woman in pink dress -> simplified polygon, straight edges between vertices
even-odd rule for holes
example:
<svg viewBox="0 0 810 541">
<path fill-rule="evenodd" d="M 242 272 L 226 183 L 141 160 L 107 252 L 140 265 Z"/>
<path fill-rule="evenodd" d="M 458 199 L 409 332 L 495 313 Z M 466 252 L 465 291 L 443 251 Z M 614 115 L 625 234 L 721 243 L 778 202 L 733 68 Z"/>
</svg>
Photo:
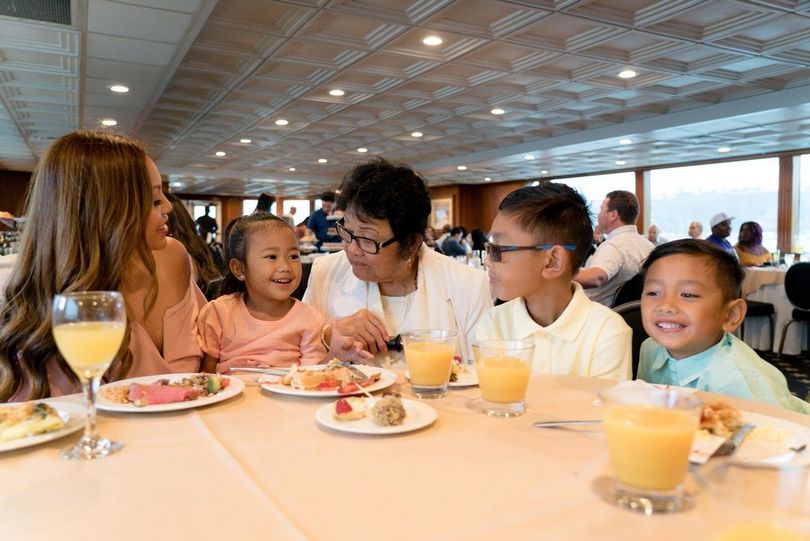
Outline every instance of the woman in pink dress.
<svg viewBox="0 0 810 541">
<path fill-rule="evenodd" d="M 160 173 L 141 145 L 121 135 L 105 132 L 79 131 L 62 136 L 47 151 L 34 172 L 27 205 L 27 218 L 16 266 L 5 290 L 6 304 L 0 308 L 0 401 L 32 400 L 80 391 L 79 381 L 56 349 L 51 327 L 51 304 L 54 294 L 86 290 L 120 290 L 125 297 L 129 324 L 124 343 L 104 378 L 108 380 L 172 372 L 197 371 L 202 355 L 196 341 L 196 319 L 204 298 L 191 279 L 189 258 L 181 243 L 167 237 L 167 221 L 171 206 L 162 193 Z"/>
</svg>

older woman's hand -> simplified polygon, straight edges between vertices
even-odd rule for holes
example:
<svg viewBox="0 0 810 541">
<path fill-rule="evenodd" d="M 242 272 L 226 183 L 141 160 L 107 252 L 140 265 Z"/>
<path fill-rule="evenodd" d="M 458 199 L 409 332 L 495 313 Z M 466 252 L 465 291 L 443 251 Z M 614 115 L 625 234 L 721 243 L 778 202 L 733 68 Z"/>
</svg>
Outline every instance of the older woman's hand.
<svg viewBox="0 0 810 541">
<path fill-rule="evenodd" d="M 366 309 L 362 309 L 354 314 L 342 319 L 333 320 L 331 324 L 332 336 L 331 340 L 332 348 L 343 349 L 344 344 L 348 343 L 359 342 L 363 348 L 372 354 L 388 351 L 385 342 L 390 338 L 384 325 L 377 317 Z M 347 338 L 351 342 L 345 342 Z"/>
</svg>

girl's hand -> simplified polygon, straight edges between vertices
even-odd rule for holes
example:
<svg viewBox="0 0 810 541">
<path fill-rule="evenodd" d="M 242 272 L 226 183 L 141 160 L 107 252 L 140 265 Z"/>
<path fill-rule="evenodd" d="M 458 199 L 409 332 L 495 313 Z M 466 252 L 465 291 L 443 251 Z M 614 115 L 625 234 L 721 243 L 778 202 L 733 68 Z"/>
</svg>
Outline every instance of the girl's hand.
<svg viewBox="0 0 810 541">
<path fill-rule="evenodd" d="M 387 352 L 386 341 L 390 338 L 384 325 L 377 317 L 366 309 L 362 309 L 354 314 L 345 318 L 332 321 L 331 326 L 332 334 L 330 344 L 334 353 L 339 356 L 337 352 L 347 350 L 347 345 L 353 347 L 355 342 L 359 342 L 361 348 L 369 352 L 372 356 L 379 352 Z"/>
</svg>

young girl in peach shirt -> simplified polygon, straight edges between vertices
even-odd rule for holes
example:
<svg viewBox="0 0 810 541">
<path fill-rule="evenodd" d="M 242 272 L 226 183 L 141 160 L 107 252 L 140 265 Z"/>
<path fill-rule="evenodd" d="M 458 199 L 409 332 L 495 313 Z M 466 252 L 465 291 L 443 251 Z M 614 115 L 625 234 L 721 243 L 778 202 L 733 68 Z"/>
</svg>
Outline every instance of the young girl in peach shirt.
<svg viewBox="0 0 810 541">
<path fill-rule="evenodd" d="M 294 231 L 280 218 L 265 212 L 238 218 L 226 231 L 226 256 L 229 260 L 229 272 L 225 278 L 222 289 L 224 295 L 211 302 L 202 309 L 199 319 L 199 344 L 205 354 L 202 370 L 223 372 L 235 367 L 285 367 L 293 364 L 308 365 L 324 362 L 326 349 L 322 342 L 323 318 L 314 308 L 290 297 L 300 283 L 302 272 L 299 249 Z"/>
</svg>

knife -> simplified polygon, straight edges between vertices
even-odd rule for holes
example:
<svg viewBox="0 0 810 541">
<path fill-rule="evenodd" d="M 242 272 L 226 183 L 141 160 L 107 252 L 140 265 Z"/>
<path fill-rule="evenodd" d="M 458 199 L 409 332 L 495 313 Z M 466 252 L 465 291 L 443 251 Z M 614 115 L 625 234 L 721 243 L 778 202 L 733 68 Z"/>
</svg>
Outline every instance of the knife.
<svg viewBox="0 0 810 541">
<path fill-rule="evenodd" d="M 755 425 L 747 423 L 738 429 L 721 444 L 709 458 L 712 458 L 731 455 L 738 449 L 752 429 L 754 429 Z"/>
<path fill-rule="evenodd" d="M 559 421 L 545 421 L 532 423 L 535 428 L 549 428 L 553 429 L 558 428 L 564 428 L 572 426 L 585 426 L 598 425 L 603 422 L 600 420 L 563 420 Z"/>
<path fill-rule="evenodd" d="M 266 375 L 281 376 L 286 376 L 290 370 L 278 368 L 276 369 L 270 368 L 244 367 L 235 367 L 229 369 L 229 372 L 244 372 L 257 373 Z"/>
</svg>

